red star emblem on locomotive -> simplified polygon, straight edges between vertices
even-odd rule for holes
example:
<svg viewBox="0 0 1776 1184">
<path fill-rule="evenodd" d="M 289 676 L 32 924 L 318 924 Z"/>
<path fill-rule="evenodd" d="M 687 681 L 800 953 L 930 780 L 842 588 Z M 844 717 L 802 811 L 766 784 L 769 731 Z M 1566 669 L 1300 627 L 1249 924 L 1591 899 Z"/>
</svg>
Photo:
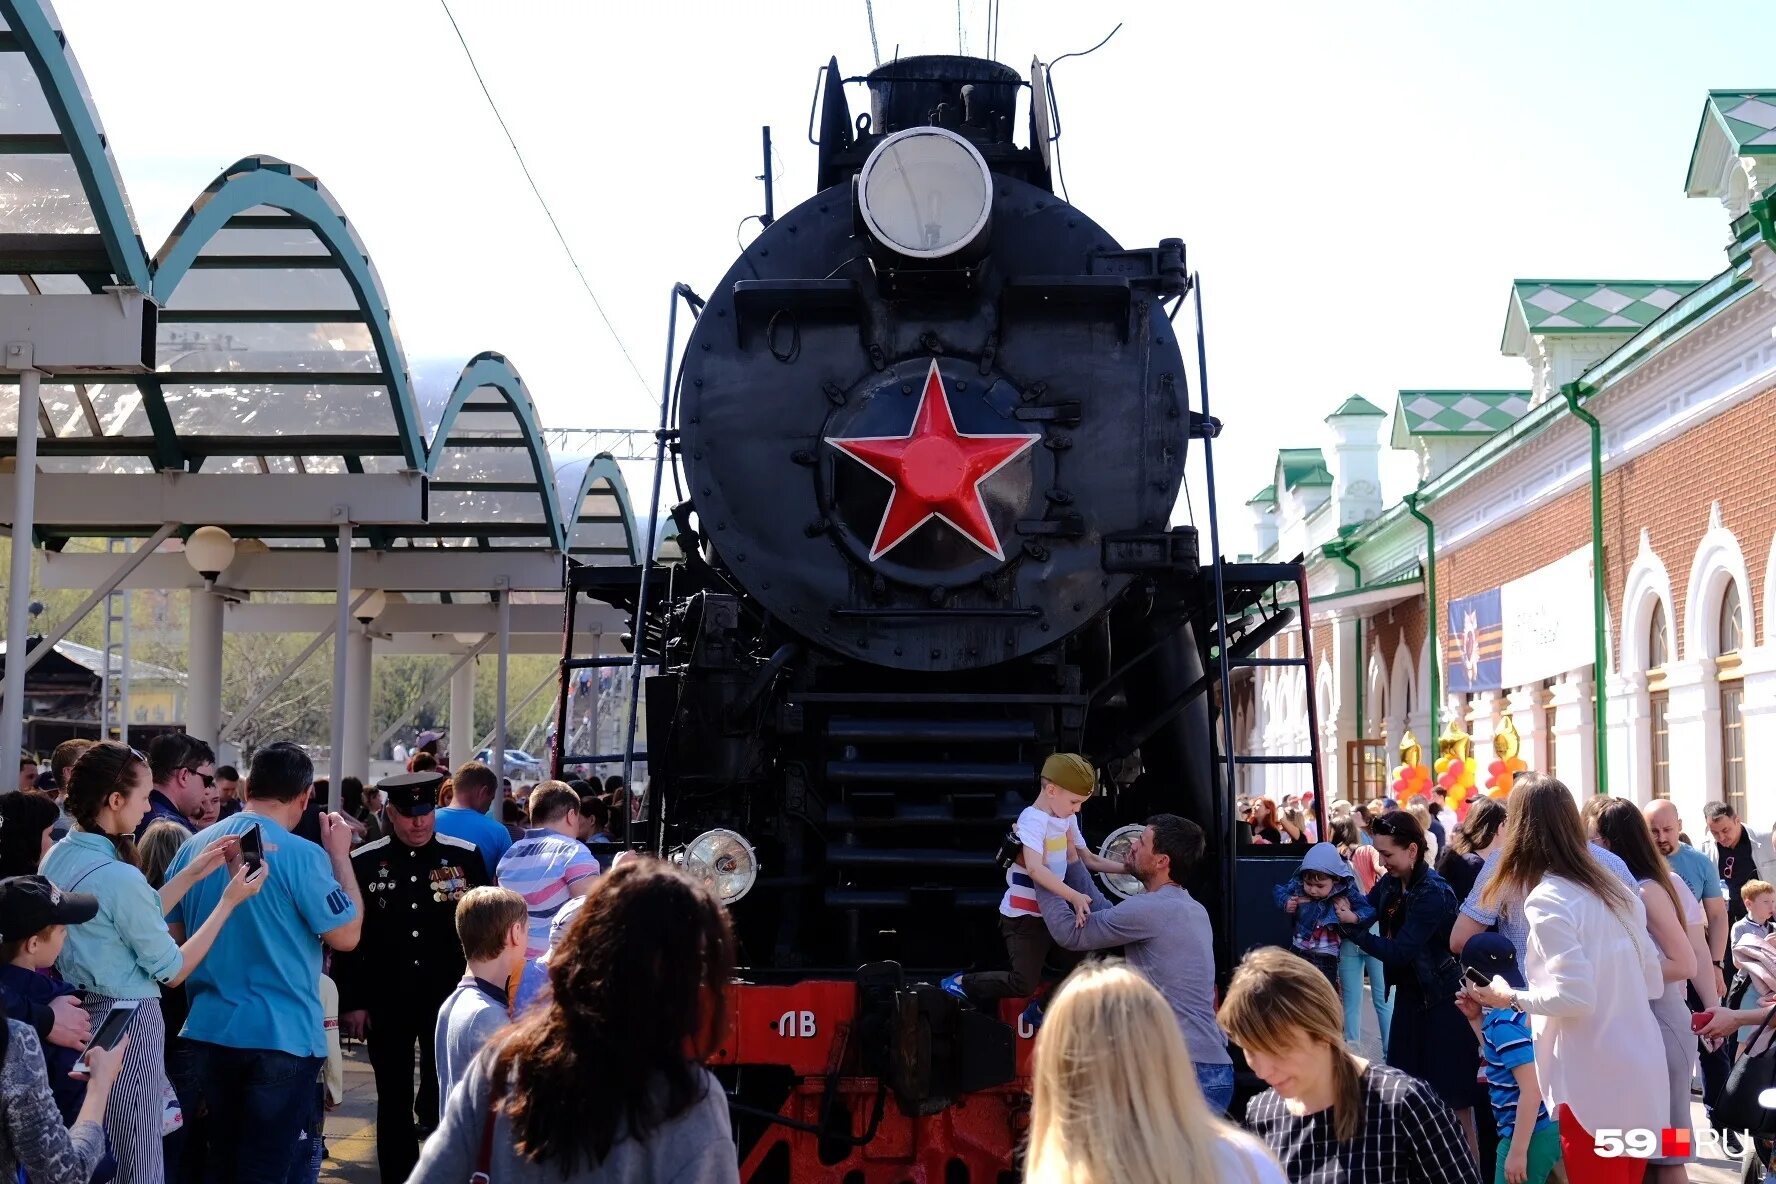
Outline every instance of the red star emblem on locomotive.
<svg viewBox="0 0 1776 1184">
<path fill-rule="evenodd" d="M 980 485 L 1040 439 L 1039 434 L 971 434 L 958 432 L 938 364 L 933 358 L 910 430 L 902 437 L 825 438 L 828 443 L 889 482 L 893 488 L 868 555 L 872 562 L 904 541 L 923 524 L 936 517 L 995 559 L 1004 560 L 1004 550 L 986 509 Z"/>
</svg>

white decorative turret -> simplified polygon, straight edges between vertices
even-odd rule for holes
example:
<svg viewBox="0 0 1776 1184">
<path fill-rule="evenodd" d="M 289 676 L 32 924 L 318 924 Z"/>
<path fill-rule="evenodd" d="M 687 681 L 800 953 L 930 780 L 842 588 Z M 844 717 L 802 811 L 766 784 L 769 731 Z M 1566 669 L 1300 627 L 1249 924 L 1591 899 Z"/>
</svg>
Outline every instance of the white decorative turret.
<svg viewBox="0 0 1776 1184">
<path fill-rule="evenodd" d="M 1387 421 L 1386 413 L 1360 396 L 1354 394 L 1325 419 L 1334 436 L 1331 462 L 1334 510 L 1339 527 L 1360 524 L 1380 516 L 1382 497 L 1379 461 L 1382 431 Z"/>
<path fill-rule="evenodd" d="M 1276 488 L 1272 485 L 1264 488 L 1247 501 L 1246 506 L 1251 510 L 1255 553 L 1261 558 L 1275 547 L 1278 539 L 1277 504 Z"/>
</svg>

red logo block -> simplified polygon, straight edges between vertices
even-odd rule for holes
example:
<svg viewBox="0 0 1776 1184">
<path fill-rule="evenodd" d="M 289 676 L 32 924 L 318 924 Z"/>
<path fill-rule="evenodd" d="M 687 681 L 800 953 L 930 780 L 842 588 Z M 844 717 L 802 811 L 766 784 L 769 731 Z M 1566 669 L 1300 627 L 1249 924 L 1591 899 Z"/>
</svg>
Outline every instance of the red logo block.
<svg viewBox="0 0 1776 1184">
<path fill-rule="evenodd" d="M 1689 1128 L 1665 1128 L 1660 1132 L 1661 1149 L 1660 1153 L 1662 1157 L 1689 1156 L 1692 1152 L 1692 1134 Z"/>
</svg>

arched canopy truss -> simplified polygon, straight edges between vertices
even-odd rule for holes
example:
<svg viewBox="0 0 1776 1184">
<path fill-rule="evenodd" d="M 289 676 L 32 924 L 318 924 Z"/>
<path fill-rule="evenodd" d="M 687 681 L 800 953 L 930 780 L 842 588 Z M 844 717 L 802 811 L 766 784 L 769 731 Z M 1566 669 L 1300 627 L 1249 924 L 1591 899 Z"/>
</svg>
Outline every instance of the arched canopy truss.
<svg viewBox="0 0 1776 1184">
<path fill-rule="evenodd" d="M 642 558 L 639 542 L 641 537 L 623 476 L 614 458 L 603 452 L 595 456 L 576 458 L 563 462 L 556 473 L 556 486 L 565 499 L 560 514 L 566 530 L 568 557 L 587 564 L 641 564 Z"/>
<path fill-rule="evenodd" d="M 449 396 L 428 454 L 427 469 L 431 479 L 429 537 L 414 531 L 404 531 L 412 545 L 459 546 L 493 550 L 543 548 L 560 551 L 566 547 L 555 477 L 531 396 L 519 374 L 501 354 L 480 353 L 463 367 Z"/>
</svg>

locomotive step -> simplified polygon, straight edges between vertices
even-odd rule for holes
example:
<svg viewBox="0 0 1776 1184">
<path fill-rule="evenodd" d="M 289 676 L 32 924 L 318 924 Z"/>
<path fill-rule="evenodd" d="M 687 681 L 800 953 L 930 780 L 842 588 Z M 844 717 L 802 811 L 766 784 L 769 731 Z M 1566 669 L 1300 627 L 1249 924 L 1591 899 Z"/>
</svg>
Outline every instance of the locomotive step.
<svg viewBox="0 0 1776 1184">
<path fill-rule="evenodd" d="M 1032 779 L 1032 767 L 1025 763 L 977 763 L 938 761 L 931 762 L 841 760 L 827 762 L 825 776 L 836 782 L 881 782 L 959 785 L 1012 785 L 1027 788 Z"/>
<path fill-rule="evenodd" d="M 823 895 L 824 903 L 835 908 L 907 909 L 913 904 L 914 891 L 904 889 L 878 889 L 836 888 L 827 890 Z M 953 893 L 955 907 L 973 909 L 997 908 L 1003 894 L 1003 890 L 957 889 Z"/>
<path fill-rule="evenodd" d="M 826 809 L 826 823 L 841 830 L 855 830 L 900 827 L 932 827 L 991 826 L 1002 830 L 1014 825 L 1025 803 L 1009 797 L 989 805 L 989 812 L 979 813 L 948 804 L 912 802 L 896 799 L 883 803 L 880 811 L 868 808 L 876 803 L 858 803 L 858 809 L 846 803 L 835 803 Z"/>
<path fill-rule="evenodd" d="M 989 851 L 962 851 L 916 848 L 870 848 L 835 845 L 828 849 L 827 860 L 830 866 L 863 868 L 892 867 L 940 868 L 958 870 L 996 870 L 995 852 Z"/>
<path fill-rule="evenodd" d="M 924 741 L 1033 742 L 1039 739 L 1036 724 L 1028 719 L 983 720 L 862 718 L 836 717 L 827 722 L 825 732 L 830 739 L 844 741 L 880 741 L 919 742 Z"/>
</svg>

